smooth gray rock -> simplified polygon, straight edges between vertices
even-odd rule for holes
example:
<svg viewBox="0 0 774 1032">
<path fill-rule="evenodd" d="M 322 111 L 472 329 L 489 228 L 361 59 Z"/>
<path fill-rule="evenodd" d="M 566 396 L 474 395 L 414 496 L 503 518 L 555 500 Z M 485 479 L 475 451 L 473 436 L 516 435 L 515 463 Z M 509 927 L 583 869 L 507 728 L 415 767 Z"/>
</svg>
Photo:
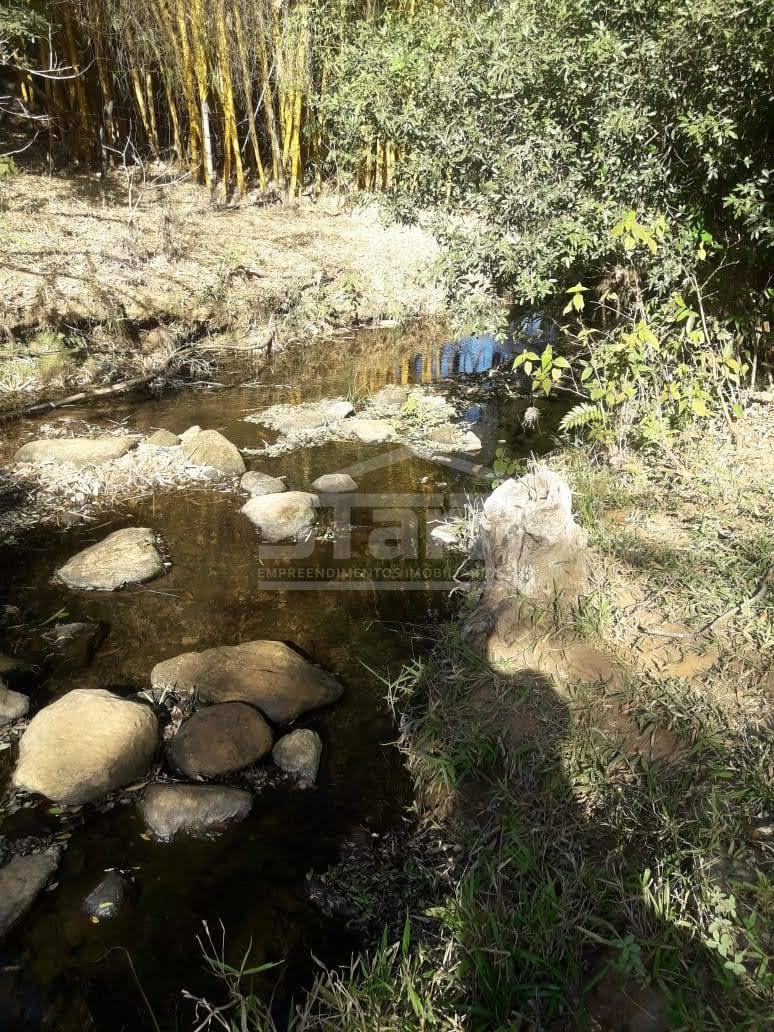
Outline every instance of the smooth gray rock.
<svg viewBox="0 0 774 1032">
<path fill-rule="evenodd" d="M 432 528 L 430 532 L 430 537 L 437 543 L 444 546 L 453 547 L 459 543 L 459 537 L 457 532 L 452 527 L 442 524 Z"/>
<path fill-rule="evenodd" d="M 482 446 L 482 443 L 479 437 L 472 431 L 467 431 L 463 437 L 461 445 L 462 450 L 466 452 L 475 452 L 480 450 Z"/>
<path fill-rule="evenodd" d="M 291 491 L 286 493 L 252 497 L 240 510 L 255 526 L 263 540 L 270 543 L 277 543 L 301 536 L 307 536 L 315 525 L 318 500 L 315 495 L 305 492 Z"/>
<path fill-rule="evenodd" d="M 318 773 L 322 752 L 322 743 L 318 734 L 311 729 L 298 729 L 280 738 L 275 745 L 272 751 L 272 758 L 275 764 L 287 773 L 309 782 L 314 782 Z"/>
<path fill-rule="evenodd" d="M 169 687 L 197 694 L 202 701 L 210 703 L 241 701 L 256 707 L 275 723 L 288 723 L 309 710 L 333 703 L 341 697 L 344 689 L 333 676 L 307 661 L 282 642 L 258 640 L 234 646 L 223 646 L 202 651 L 185 653 L 157 664 L 151 671 L 151 682 L 154 689 Z"/>
<path fill-rule="evenodd" d="M 95 438 L 63 438 L 41 439 L 29 442 L 21 447 L 15 454 L 14 461 L 18 463 L 39 463 L 48 462 L 69 463 L 78 467 L 102 464 L 121 457 L 138 443 L 138 439 L 126 436 L 108 437 Z"/>
<path fill-rule="evenodd" d="M 145 789 L 140 807 L 147 827 L 156 838 L 166 841 L 178 835 L 202 836 L 218 832 L 230 824 L 244 819 L 250 812 L 253 800 L 250 793 L 236 788 L 213 786 L 169 784 L 152 784 Z"/>
<path fill-rule="evenodd" d="M 180 434 L 179 437 L 182 444 L 187 444 L 202 432 L 202 428 L 198 425 L 193 425 Z"/>
<path fill-rule="evenodd" d="M 287 491 L 287 487 L 282 479 L 263 473 L 256 471 L 248 471 L 243 476 L 240 482 L 241 489 L 253 496 L 261 496 L 281 493 Z"/>
<path fill-rule="evenodd" d="M 4 681 L 0 678 L 0 726 L 22 718 L 28 713 L 30 704 L 27 696 L 19 692 L 13 691 L 7 687 Z"/>
<path fill-rule="evenodd" d="M 213 430 L 203 430 L 188 440 L 184 440 L 182 444 L 183 452 L 194 465 L 211 467 L 223 473 L 240 475 L 244 473 L 246 468 L 243 460 L 238 450 L 230 441 L 217 431 Z"/>
<path fill-rule="evenodd" d="M 78 589 L 112 591 L 128 585 L 143 583 L 164 573 L 164 565 L 156 544 L 154 532 L 147 528 L 128 528 L 112 533 L 102 541 L 81 551 L 57 571 L 57 578 L 70 587 Z"/>
<path fill-rule="evenodd" d="M 20 739 L 18 763 L 12 781 L 17 787 L 40 794 L 56 802 L 77 805 L 100 799 L 110 792 L 147 774 L 158 745 L 159 731 L 157 719 L 149 707 L 119 697 L 103 689 L 75 689 L 37 713 Z"/>
<path fill-rule="evenodd" d="M 374 394 L 369 401 L 371 405 L 384 409 L 401 409 L 408 399 L 411 392 L 411 387 L 403 385 L 386 385 Z"/>
<path fill-rule="evenodd" d="M 353 492 L 358 490 L 358 485 L 352 477 L 347 474 L 341 473 L 324 474 L 317 478 L 312 484 L 313 490 L 320 493 L 346 493 Z"/>
<path fill-rule="evenodd" d="M 273 739 L 272 729 L 256 709 L 242 702 L 229 702 L 210 706 L 199 710 L 183 723 L 176 734 L 167 743 L 166 750 L 171 766 L 192 779 L 224 776 L 242 769 L 260 760 L 271 750 Z"/>
<path fill-rule="evenodd" d="M 56 846 L 43 853 L 15 857 L 6 865 L 0 869 L 0 937 L 6 934 L 30 908 L 35 899 L 45 886 L 58 866 L 60 858 L 60 851 Z"/>
<path fill-rule="evenodd" d="M 90 916 L 102 920 L 111 918 L 117 915 L 127 896 L 129 888 L 126 878 L 116 871 L 108 871 L 106 875 L 84 900 L 81 906 L 81 910 Z"/>
<path fill-rule="evenodd" d="M 175 434 L 165 429 L 159 429 L 146 438 L 145 445 L 161 448 L 168 448 L 177 446 L 181 444 L 181 439 Z"/>
<path fill-rule="evenodd" d="M 327 410 L 328 416 L 330 421 L 348 418 L 353 415 L 355 411 L 353 405 L 348 401 L 338 401 L 329 405 Z"/>
<path fill-rule="evenodd" d="M 379 443 L 394 439 L 395 435 L 394 427 L 388 421 L 355 417 L 347 420 L 347 428 L 363 443 Z"/>
</svg>

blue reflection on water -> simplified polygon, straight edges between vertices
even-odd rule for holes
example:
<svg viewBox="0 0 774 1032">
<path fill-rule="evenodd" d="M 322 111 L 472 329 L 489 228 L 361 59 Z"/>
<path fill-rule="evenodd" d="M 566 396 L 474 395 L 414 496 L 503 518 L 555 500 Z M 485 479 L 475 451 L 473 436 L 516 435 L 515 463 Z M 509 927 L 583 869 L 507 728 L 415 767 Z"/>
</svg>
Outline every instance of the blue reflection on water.
<svg viewBox="0 0 774 1032">
<path fill-rule="evenodd" d="M 445 344 L 440 351 L 438 367 L 438 375 L 442 378 L 463 374 L 483 373 L 512 361 L 515 356 L 529 346 L 534 346 L 535 338 L 543 337 L 547 340 L 549 336 L 541 313 L 532 313 L 521 320 L 512 335 L 502 341 L 490 335 L 473 336 Z M 420 359 L 414 373 L 419 377 L 422 371 Z"/>
</svg>

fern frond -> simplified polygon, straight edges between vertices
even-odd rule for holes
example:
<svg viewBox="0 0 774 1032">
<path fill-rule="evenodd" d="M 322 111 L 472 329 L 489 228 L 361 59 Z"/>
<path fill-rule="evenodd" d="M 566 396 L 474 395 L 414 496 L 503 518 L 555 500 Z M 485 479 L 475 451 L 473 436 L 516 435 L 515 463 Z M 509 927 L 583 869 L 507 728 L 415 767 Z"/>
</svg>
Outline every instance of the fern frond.
<svg viewBox="0 0 774 1032">
<path fill-rule="evenodd" d="M 570 431 L 580 429 L 590 424 L 599 422 L 602 418 L 602 413 L 598 405 L 590 403 L 580 403 L 567 412 L 559 424 L 561 431 Z"/>
</svg>

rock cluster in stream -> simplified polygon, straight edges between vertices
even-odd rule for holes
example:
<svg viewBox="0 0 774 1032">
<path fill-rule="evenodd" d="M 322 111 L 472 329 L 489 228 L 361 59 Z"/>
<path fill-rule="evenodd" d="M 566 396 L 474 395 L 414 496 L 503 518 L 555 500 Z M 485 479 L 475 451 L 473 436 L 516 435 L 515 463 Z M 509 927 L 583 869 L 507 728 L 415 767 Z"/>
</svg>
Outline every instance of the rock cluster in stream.
<svg viewBox="0 0 774 1032">
<path fill-rule="evenodd" d="M 274 455 L 331 441 L 355 441 L 366 444 L 401 443 L 420 455 L 428 458 L 478 452 L 483 446 L 478 436 L 462 418 L 454 403 L 422 386 L 390 385 L 373 394 L 356 414 L 350 402 L 334 399 L 296 404 L 279 404 L 246 417 L 247 422 L 260 423 L 278 432 L 280 439 L 262 449 L 265 455 Z"/>
<path fill-rule="evenodd" d="M 35 714 L 20 739 L 18 760 L 11 779 L 15 788 L 72 808 L 99 802 L 127 786 L 144 787 L 137 806 L 149 833 L 163 842 L 181 835 L 213 835 L 250 814 L 254 794 L 241 785 L 200 782 L 236 778 L 271 756 L 275 769 L 303 786 L 316 782 L 323 746 L 318 733 L 305 727 L 284 733 L 281 728 L 312 710 L 335 703 L 342 696 L 343 686 L 331 675 L 303 658 L 286 644 L 273 641 L 254 641 L 180 655 L 157 664 L 151 671 L 151 691 L 144 696 L 182 700 L 179 707 L 191 713 L 175 728 L 169 724 L 166 741 L 158 715 L 164 707 L 122 697 L 103 689 L 73 689 Z M 0 937 L 22 917 L 51 878 L 59 862 L 59 849 L 15 857 L 0 870 Z M 127 893 L 127 879 L 113 871 L 84 899 L 83 910 L 94 920 L 103 920 L 117 913 Z"/>
<path fill-rule="evenodd" d="M 305 787 L 317 780 L 323 748 L 319 734 L 310 728 L 286 729 L 310 711 L 336 703 L 344 691 L 339 681 L 282 642 L 261 640 L 184 653 L 157 663 L 150 672 L 150 689 L 130 699 L 101 688 L 76 687 L 37 711 L 27 725 L 30 698 L 6 684 L 6 668 L 0 664 L 0 726 L 22 729 L 12 782 L 18 792 L 36 794 L 66 808 L 134 800 L 149 834 L 165 842 L 179 835 L 211 835 L 248 816 L 253 805 L 254 770 L 262 763 Z M 247 471 L 240 451 L 218 431 L 193 426 L 178 435 L 162 428 L 144 438 L 127 435 L 39 439 L 23 445 L 14 456 L 22 477 L 43 469 L 55 485 L 89 482 L 86 491 L 121 497 L 114 478 L 141 470 L 166 470 L 181 483 L 187 470 L 200 471 L 202 480 L 238 484 L 249 497 L 241 509 L 263 542 L 278 543 L 314 535 L 320 505 L 335 505 L 335 495 L 357 493 L 359 484 L 346 472 L 321 473 L 306 490 L 289 490 L 284 480 L 258 470 Z M 369 444 L 404 440 L 417 405 L 426 423 L 423 437 L 444 450 L 474 450 L 481 444 L 467 428 L 449 422 L 454 410 L 444 401 L 402 388 L 388 388 L 357 416 L 350 402 L 337 399 L 274 413 L 275 425 L 287 417 L 293 435 L 331 430 L 337 437 Z M 164 574 L 171 563 L 165 544 L 151 527 L 131 527 L 115 531 L 76 554 L 55 571 L 54 580 L 74 591 L 116 591 L 145 583 Z M 23 916 L 54 875 L 60 861 L 60 848 L 47 848 L 44 841 L 33 854 L 16 856 L 0 870 L 0 937 Z M 53 627 L 48 640 L 62 665 L 78 666 L 100 638 L 97 624 L 75 623 Z M 112 869 L 83 900 L 82 911 L 95 921 L 113 917 L 122 906 L 132 883 L 121 872 Z"/>
</svg>

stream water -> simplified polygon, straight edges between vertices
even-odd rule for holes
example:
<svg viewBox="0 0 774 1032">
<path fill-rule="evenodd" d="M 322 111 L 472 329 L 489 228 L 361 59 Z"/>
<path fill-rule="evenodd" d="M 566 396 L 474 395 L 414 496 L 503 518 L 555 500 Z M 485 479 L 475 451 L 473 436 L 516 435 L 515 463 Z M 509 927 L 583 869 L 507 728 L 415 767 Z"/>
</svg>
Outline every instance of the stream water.
<svg viewBox="0 0 774 1032">
<path fill-rule="evenodd" d="M 358 590 L 300 590 L 265 583 L 254 528 L 239 512 L 242 496 L 202 489 L 160 492 L 66 530 L 39 529 L 0 550 L 3 603 L 20 607 L 24 626 L 39 626 L 57 614 L 61 620 L 98 622 L 106 634 L 92 658 L 62 666 L 48 654 L 43 637 L 27 639 L 24 658 L 40 670 L 31 691 L 34 710 L 74 687 L 105 687 L 126 695 L 147 687 L 151 666 L 180 652 L 263 638 L 286 640 L 341 679 L 346 694 L 335 707 L 298 722 L 319 731 L 325 746 L 317 787 L 303 791 L 281 782 L 258 793 L 251 816 L 216 839 L 159 844 L 146 837 L 136 806 L 85 807 L 73 824 L 54 889 L 42 893 L 29 914 L 0 945 L 0 1030 L 112 1031 L 153 1029 L 148 1004 L 162 1029 L 191 1029 L 192 1009 L 181 989 L 217 999 L 223 990 L 207 972 L 197 941 L 205 920 L 219 942 L 223 921 L 226 959 L 234 963 L 250 948 L 251 964 L 280 963 L 256 982 L 257 990 L 273 997 L 279 1013 L 312 976 L 311 954 L 329 964 L 345 963 L 358 944 L 341 921 L 325 917 L 307 896 L 306 875 L 334 863 L 343 841 L 354 832 L 382 835 L 399 822 L 411 794 L 378 674 L 397 673 L 402 663 L 427 647 L 422 631 L 449 611 L 448 595 L 430 585 L 412 590 L 374 590 L 366 580 Z M 519 417 L 529 402 L 487 391 L 487 371 L 510 355 L 487 339 L 451 344 L 430 332 L 420 341 L 396 332 L 365 331 L 291 354 L 278 355 L 250 386 L 237 385 L 245 376 L 234 370 L 229 388 L 181 392 L 142 402 L 123 401 L 65 413 L 97 424 L 119 421 L 140 432 L 162 427 L 178 432 L 195 423 L 220 430 L 240 448 L 258 447 L 268 434 L 243 416 L 277 402 L 307 401 L 377 387 L 389 382 L 432 382 L 452 394 L 477 388 L 468 414 L 485 445 L 475 461 L 489 462 L 499 441 L 514 456 L 545 451 L 562 409 L 544 403 L 540 431 L 525 435 Z M 113 530 L 132 525 L 153 527 L 164 536 L 173 564 L 167 576 L 134 589 L 108 594 L 72 592 L 50 579 L 60 562 Z M 267 460 L 248 457 L 248 466 L 286 477 L 290 489 L 306 489 L 316 476 L 348 467 L 393 449 L 394 445 L 327 444 Z M 416 493 L 423 482 L 438 493 L 476 489 L 469 475 L 414 457 L 373 468 L 357 477 L 362 492 Z M 115 919 L 92 923 L 80 905 L 110 867 L 132 872 L 134 892 Z M 0 818 L 0 841 L 57 834 L 58 810 L 41 800 Z M 353 512 L 353 562 L 368 563 L 365 544 L 375 522 L 372 511 Z M 31 420 L 14 427 L 3 445 L 4 459 L 37 425 Z M 310 561 L 331 562 L 331 543 L 322 540 Z M 0 643 L 0 650 L 14 651 L 14 641 Z"/>
</svg>

